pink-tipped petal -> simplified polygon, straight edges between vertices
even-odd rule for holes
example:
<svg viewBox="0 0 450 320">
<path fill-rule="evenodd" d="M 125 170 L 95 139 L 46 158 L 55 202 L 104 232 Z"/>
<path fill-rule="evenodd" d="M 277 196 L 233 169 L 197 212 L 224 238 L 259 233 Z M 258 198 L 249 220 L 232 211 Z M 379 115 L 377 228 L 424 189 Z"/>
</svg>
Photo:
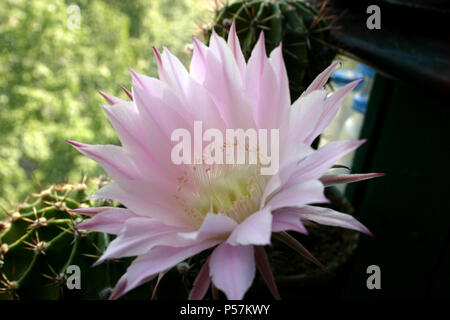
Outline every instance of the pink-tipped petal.
<svg viewBox="0 0 450 320">
<path fill-rule="evenodd" d="M 179 241 L 177 235 L 181 228 L 166 225 L 154 219 L 142 217 L 132 217 L 123 222 L 121 231 L 118 237 L 113 240 L 109 245 L 107 249 L 94 265 L 97 265 L 108 259 L 135 256 L 144 254 L 156 246 L 161 245 L 181 245 L 184 241 Z"/>
<path fill-rule="evenodd" d="M 124 91 L 131 101 L 133 101 L 133 98 L 131 92 L 123 86 L 120 86 L 120 88 Z"/>
<path fill-rule="evenodd" d="M 165 47 L 162 56 L 161 54 L 162 64 L 162 68 L 160 71 L 160 78 L 169 85 L 178 96 L 183 99 L 183 103 L 180 104 L 185 108 L 185 113 L 181 114 L 181 110 L 176 110 L 187 120 L 201 120 L 205 125 L 206 129 L 210 127 L 220 129 L 224 129 L 225 126 L 221 117 L 219 111 L 208 93 L 203 86 L 193 79 L 191 77 L 181 62 Z M 187 129 L 190 127 L 185 125 L 184 127 L 177 127 Z M 187 118 L 188 112 L 193 119 Z M 164 97 L 165 101 L 167 98 L 165 95 Z M 169 106 L 174 105 L 172 102 Z"/>
<path fill-rule="evenodd" d="M 315 151 L 310 146 L 303 143 L 297 143 L 284 151 L 287 151 L 283 153 L 280 158 L 280 164 L 278 172 L 270 178 L 266 186 L 260 203 L 260 207 L 264 206 L 268 197 L 281 188 L 288 180 L 295 171 L 297 164 L 303 159 Z"/>
<path fill-rule="evenodd" d="M 138 110 L 137 106 L 134 103 L 126 102 L 119 105 L 109 106 L 104 106 L 103 108 L 107 115 L 109 120 L 117 133 L 123 147 L 132 158 L 138 167 L 141 175 L 146 177 L 149 180 L 162 179 L 167 178 L 162 169 L 160 159 L 157 157 L 158 153 L 154 151 L 158 147 L 161 151 L 162 148 L 158 146 L 163 140 L 161 131 L 152 126 L 148 126 L 149 121 L 145 122 L 146 118 Z M 160 141 L 155 141 L 157 137 Z M 165 160 L 163 163 L 167 163 Z"/>
<path fill-rule="evenodd" d="M 278 98 L 275 108 L 278 115 L 277 117 L 279 122 L 278 127 L 280 130 L 280 150 L 286 150 L 287 139 L 284 138 L 286 134 L 289 122 L 289 112 L 291 105 L 289 83 L 285 66 L 283 58 L 282 45 L 280 42 L 280 45 L 273 50 L 270 54 L 269 61 L 276 76 L 278 83 L 278 88 L 274 93 Z"/>
<path fill-rule="evenodd" d="M 155 79 L 136 74 L 134 77 L 139 80 L 133 81 L 133 88 L 134 100 L 142 120 L 144 121 L 151 131 L 148 140 L 153 141 L 159 137 L 159 149 L 164 146 L 161 145 L 163 140 L 170 148 L 171 134 L 176 129 L 183 128 L 191 130 L 193 126 L 193 120 L 191 116 L 183 105 L 180 99 L 169 86 Z"/>
<path fill-rule="evenodd" d="M 95 215 L 111 208 L 114 208 L 112 207 L 93 207 L 89 208 L 82 208 L 72 209 L 68 211 L 78 214 L 80 214 L 89 216 L 93 216 Z"/>
<path fill-rule="evenodd" d="M 273 215 L 272 232 L 291 231 L 296 231 L 303 234 L 309 234 L 301 221 L 299 216 L 296 214 L 291 212 L 287 209 L 282 212 L 276 213 Z"/>
<path fill-rule="evenodd" d="M 324 225 L 333 226 L 356 230 L 362 232 L 371 236 L 373 235 L 365 226 L 358 221 L 352 216 L 348 214 L 343 213 L 327 208 L 312 206 L 305 206 L 300 208 L 293 208 L 292 212 L 295 212 L 301 219 L 308 220 Z"/>
<path fill-rule="evenodd" d="M 207 241 L 185 247 L 180 247 L 160 246 L 156 247 L 146 254 L 140 256 L 132 262 L 126 273 L 126 287 L 119 293 L 123 294 L 152 279 L 160 272 L 167 270 L 173 267 L 177 264 L 190 257 L 214 246 L 219 243 L 216 241 Z"/>
<path fill-rule="evenodd" d="M 283 59 L 282 44 L 281 44 L 273 50 L 270 54 L 269 61 L 272 65 L 272 67 L 275 73 L 279 83 L 279 90 L 280 90 L 279 94 L 280 102 L 279 100 L 280 105 L 284 106 L 288 109 L 291 104 L 289 89 L 289 83 L 286 69 L 285 64 Z"/>
<path fill-rule="evenodd" d="M 288 182 L 289 185 L 296 184 L 300 182 L 319 178 L 328 170 L 332 167 L 335 162 L 348 153 L 354 150 L 365 142 L 367 140 L 352 141 L 354 140 L 345 140 L 341 141 L 336 141 L 327 144 L 303 159 L 298 165 L 295 171 Z"/>
<path fill-rule="evenodd" d="M 292 236 L 285 232 L 282 232 L 274 234 L 274 237 L 281 241 L 306 258 L 318 266 L 327 273 L 334 274 L 318 260 L 299 242 L 294 238 Z"/>
<path fill-rule="evenodd" d="M 235 246 L 242 245 L 265 245 L 270 244 L 271 236 L 272 220 L 272 216 L 270 207 L 267 207 L 253 214 L 248 217 L 235 228 L 229 237 L 227 241 L 230 244 Z"/>
<path fill-rule="evenodd" d="M 174 164 L 171 158 L 171 152 L 175 143 L 171 138 L 174 130 L 182 128 L 192 132 L 194 120 L 186 107 L 186 103 L 182 104 L 179 98 L 167 84 L 156 79 L 140 75 L 136 73 L 133 77 L 133 90 L 134 102 L 139 112 L 141 122 L 145 124 L 145 128 L 148 134 L 143 141 L 144 145 L 139 147 L 133 148 L 133 153 L 137 155 L 135 159 L 141 169 L 148 169 L 147 175 L 160 176 L 148 180 L 165 180 L 176 182 L 177 178 L 183 175 L 184 167 Z"/>
<path fill-rule="evenodd" d="M 320 179 L 324 185 L 325 187 L 333 185 L 345 183 L 349 183 L 371 179 L 377 177 L 385 176 L 385 173 L 369 173 L 367 174 L 347 174 L 333 175 L 331 174 L 322 176 Z"/>
<path fill-rule="evenodd" d="M 345 97 L 358 85 L 361 80 L 356 80 L 339 89 L 327 99 L 324 104 L 323 112 L 314 129 L 306 139 L 307 144 L 311 144 L 318 135 L 322 133 L 325 128 L 326 128 L 336 115 Z"/>
<path fill-rule="evenodd" d="M 324 196 L 324 186 L 320 181 L 316 180 L 308 180 L 308 181 L 301 183 L 291 185 L 287 187 L 284 187 L 269 200 L 268 203 L 272 208 L 274 210 L 285 207 L 292 207 L 301 206 L 306 204 L 319 203 L 326 203 L 330 201 Z"/>
<path fill-rule="evenodd" d="M 125 290 L 127 286 L 127 273 L 125 273 L 119 280 L 116 285 L 112 293 L 109 298 L 109 300 L 115 300 L 126 293 Z"/>
<path fill-rule="evenodd" d="M 161 56 L 162 62 L 162 67 L 159 71 L 160 79 L 170 85 L 174 90 L 176 87 L 176 90 L 180 96 L 186 95 L 187 89 L 187 82 L 189 78 L 189 74 L 185 67 L 178 58 L 171 53 L 165 46 L 163 52 Z"/>
<path fill-rule="evenodd" d="M 113 105 L 121 102 L 121 99 L 120 99 L 116 97 L 110 96 L 100 90 L 98 90 L 98 93 L 106 100 L 109 105 Z"/>
<path fill-rule="evenodd" d="M 85 146 L 87 145 L 76 141 L 70 140 L 66 140 L 66 142 L 70 144 L 76 148 L 79 148 Z"/>
<path fill-rule="evenodd" d="M 190 129 L 194 120 L 198 120 L 203 122 L 205 130 L 209 128 L 224 129 L 225 125 L 220 115 L 218 108 L 206 89 L 202 86 L 201 81 L 196 81 L 194 75 L 188 73 L 183 64 L 168 50 L 165 47 L 163 53 L 160 57 L 162 64 L 160 72 L 160 77 L 168 87 L 164 87 L 156 83 L 148 84 L 148 80 L 141 76 L 141 85 L 146 89 L 147 93 L 154 91 L 148 88 L 158 86 L 163 88 L 157 91 L 163 91 L 162 94 L 158 94 L 157 98 L 161 99 L 167 106 L 164 110 L 169 113 L 171 107 L 177 107 L 174 109 L 187 123 L 177 128 Z M 202 44 L 194 38 L 194 59 L 191 66 L 191 73 L 199 73 L 197 77 L 204 77 L 205 69 L 205 57 L 208 49 Z M 152 119 L 167 122 L 168 120 L 161 119 L 155 114 L 151 114 Z M 147 103 L 152 108 L 148 109 L 154 113 L 152 109 L 155 104 L 151 98 Z M 146 100 L 150 99 L 147 96 Z"/>
<path fill-rule="evenodd" d="M 191 77 L 199 83 L 202 84 L 204 80 L 205 76 L 206 62 L 206 57 L 208 49 L 206 46 L 195 37 L 193 37 L 193 42 L 194 46 L 193 51 L 189 72 Z"/>
<path fill-rule="evenodd" d="M 191 300 L 202 300 L 206 294 L 208 290 L 209 286 L 211 282 L 210 272 L 209 265 L 209 257 L 208 260 L 204 263 L 195 280 L 193 284 L 193 287 L 189 295 L 188 299 Z"/>
<path fill-rule="evenodd" d="M 158 275 L 158 277 L 154 288 L 152 292 L 151 300 L 154 300 L 161 280 L 165 274 L 167 272 L 160 272 Z"/>
<path fill-rule="evenodd" d="M 217 129 L 223 132 L 225 131 L 226 126 L 220 114 L 218 107 L 214 102 L 206 89 L 195 81 L 190 78 L 186 80 L 186 85 L 188 89 L 186 92 L 185 97 L 186 98 L 185 103 L 188 107 L 194 119 L 197 120 L 202 121 L 203 129 L 204 130 L 211 128 Z"/>
<path fill-rule="evenodd" d="M 322 89 L 323 89 L 329 78 L 338 64 L 341 64 L 338 61 L 333 63 L 315 78 L 315 79 L 309 86 L 302 95 L 306 95 L 310 93 L 315 90 Z"/>
<path fill-rule="evenodd" d="M 101 164 L 107 173 L 112 177 L 116 179 L 134 179 L 139 176 L 138 170 L 134 162 L 130 158 L 128 154 L 124 151 L 122 147 L 111 145 L 93 145 L 83 144 L 67 140 L 71 144 L 79 151 Z"/>
<path fill-rule="evenodd" d="M 246 129 L 255 127 L 252 111 L 247 97 L 243 94 L 244 86 L 241 77 L 236 77 L 240 72 L 235 59 L 230 49 L 225 40 L 221 38 L 213 31 L 210 41 L 210 46 L 206 58 L 206 68 L 204 86 L 208 91 L 214 102 L 217 106 L 220 114 L 228 128 L 241 128 Z"/>
<path fill-rule="evenodd" d="M 327 90 L 315 90 L 309 94 L 299 98 L 295 101 L 290 110 L 289 127 L 290 131 L 289 132 L 292 143 L 304 142 L 308 136 L 313 130 L 316 127 L 317 123 L 322 115 L 324 109 L 325 99 L 327 94 Z M 308 141 L 307 144 L 311 144 Z"/>
<path fill-rule="evenodd" d="M 280 300 L 281 298 L 276 284 L 266 252 L 263 246 L 254 246 L 255 259 L 256 265 L 263 278 L 275 299 Z"/>
<path fill-rule="evenodd" d="M 117 180 L 106 185 L 96 192 L 91 198 L 98 199 L 110 199 L 115 200 L 124 205 L 132 211 L 142 216 L 158 219 L 159 221 L 168 225 L 185 227 L 186 226 L 191 226 L 192 222 L 177 203 L 173 201 L 173 197 L 164 181 L 159 181 L 151 182 L 132 180 Z"/>
<path fill-rule="evenodd" d="M 255 121 L 257 128 L 262 128 L 266 129 L 279 128 L 280 122 L 280 117 L 285 106 L 279 104 L 280 99 L 279 96 L 280 93 L 278 80 L 266 54 L 264 35 L 262 31 L 260 37 L 252 52 L 247 65 L 246 82 L 246 91 L 252 106 Z"/>
<path fill-rule="evenodd" d="M 255 263 L 253 246 L 233 246 L 226 243 L 221 243 L 213 252 L 210 259 L 210 275 L 215 286 L 219 289 L 224 292 L 228 299 L 233 300 L 241 300 L 250 286 L 255 276 Z"/>
<path fill-rule="evenodd" d="M 246 79 L 245 78 L 246 68 L 246 64 L 244 56 L 242 52 L 240 44 L 239 39 L 236 32 L 236 26 L 235 21 L 233 21 L 230 30 L 227 41 L 229 46 L 230 47 L 237 64 L 241 74 L 242 80 Z"/>
<path fill-rule="evenodd" d="M 160 79 L 160 80 L 165 81 L 166 79 L 164 78 L 163 71 L 163 63 L 162 59 L 161 54 L 158 49 L 154 46 L 152 46 L 153 53 L 154 53 L 157 64 L 158 72 Z"/>
<path fill-rule="evenodd" d="M 96 214 L 91 218 L 86 220 L 79 224 L 75 226 L 78 229 L 85 229 L 94 231 L 99 232 L 103 232 L 113 234 L 118 234 L 122 229 L 124 227 L 127 220 L 138 216 L 126 208 L 117 208 L 111 207 L 104 210 Z"/>
<path fill-rule="evenodd" d="M 153 160 L 153 153 L 150 149 L 147 142 L 149 139 L 149 133 L 142 121 L 141 117 L 136 107 L 133 103 L 127 102 L 120 105 L 108 106 L 104 106 L 103 108 L 116 132 L 124 148 L 128 150 L 129 153 L 133 154 L 135 158 L 142 157 Z M 148 166 L 155 170 L 155 167 L 151 161 L 148 161 Z"/>
</svg>

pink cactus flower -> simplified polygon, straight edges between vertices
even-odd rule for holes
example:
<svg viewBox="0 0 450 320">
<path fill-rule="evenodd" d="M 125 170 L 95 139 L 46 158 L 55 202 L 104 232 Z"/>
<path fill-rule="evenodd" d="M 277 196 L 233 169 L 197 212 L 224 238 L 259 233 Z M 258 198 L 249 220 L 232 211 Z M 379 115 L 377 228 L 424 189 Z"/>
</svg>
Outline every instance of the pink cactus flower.
<svg viewBox="0 0 450 320">
<path fill-rule="evenodd" d="M 270 245 L 272 236 L 276 236 L 312 260 L 317 261 L 285 231 L 294 231 L 306 234 L 305 221 L 357 230 L 369 234 L 368 229 L 349 215 L 313 205 L 328 202 L 324 195 L 324 188 L 333 184 L 353 182 L 379 176 L 380 174 L 333 175 L 328 172 L 339 158 L 359 147 L 364 141 L 334 141 L 316 150 L 310 147 L 312 142 L 332 120 L 345 96 L 357 85 L 357 81 L 341 88 L 328 97 L 324 86 L 337 63 L 333 64 L 320 74 L 297 101 L 291 105 L 287 76 L 280 44 L 267 58 L 263 32 L 247 63 L 244 58 L 233 25 L 227 41 L 213 33 L 208 47 L 194 38 L 194 50 L 189 70 L 165 48 L 162 53 L 155 51 L 160 79 L 144 76 L 130 69 L 132 77 L 132 93 L 127 92 L 132 101 L 126 101 L 102 93 L 109 105 L 103 107 L 120 139 L 122 146 L 108 145 L 89 145 L 68 140 L 79 151 L 98 162 L 114 180 L 99 190 L 93 197 L 117 200 L 127 208 L 106 207 L 74 210 L 72 211 L 93 216 L 76 227 L 117 235 L 96 263 L 109 259 L 137 256 L 117 284 L 110 298 L 115 299 L 140 285 L 157 277 L 186 259 L 208 249 L 212 252 L 198 274 L 189 298 L 203 299 L 211 283 L 230 299 L 242 299 L 252 283 L 257 268 L 275 297 L 279 296 L 264 247 Z M 279 171 L 272 175 L 262 175 L 258 172 L 259 164 L 239 165 L 174 164 L 171 158 L 171 151 L 175 143 L 171 138 L 172 132 L 180 127 L 192 131 L 194 121 L 202 121 L 204 128 L 214 128 L 223 131 L 228 128 L 279 129 Z"/>
</svg>

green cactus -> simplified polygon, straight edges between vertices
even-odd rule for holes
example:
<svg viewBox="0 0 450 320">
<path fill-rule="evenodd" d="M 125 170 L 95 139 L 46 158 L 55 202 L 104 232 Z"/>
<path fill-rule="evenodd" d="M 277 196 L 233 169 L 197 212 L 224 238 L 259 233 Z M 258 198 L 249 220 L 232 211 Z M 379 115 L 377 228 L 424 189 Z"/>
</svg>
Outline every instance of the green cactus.
<svg viewBox="0 0 450 320">
<path fill-rule="evenodd" d="M 25 203 L 15 206 L 13 210 L 6 211 L 8 218 L 0 223 L 0 270 L 1 276 L 0 299 L 96 299 L 107 298 L 110 288 L 114 286 L 120 276 L 125 270 L 127 265 L 125 261 L 108 263 L 92 267 L 97 257 L 104 251 L 110 240 L 108 234 L 83 231 L 73 227 L 84 218 L 68 210 L 78 208 L 105 205 L 96 200 L 86 200 L 88 184 L 84 182 L 73 184 L 54 185 L 38 194 L 33 194 L 35 201 L 31 203 Z M 74 289 L 69 290 L 66 284 L 67 275 L 66 270 L 69 265 L 77 265 L 81 272 L 81 290 Z M 102 179 L 98 179 L 89 185 L 101 185 L 106 182 Z"/>
<path fill-rule="evenodd" d="M 121 276 L 125 273 L 133 258 L 125 258 L 107 261 L 97 266 L 91 267 L 115 236 L 97 232 L 90 232 L 74 228 L 79 223 L 88 218 L 70 211 L 77 208 L 108 206 L 122 207 L 119 203 L 107 200 L 87 200 L 94 191 L 109 182 L 106 178 L 101 177 L 85 182 L 71 184 L 53 185 L 37 194 L 31 194 L 35 202 L 12 205 L 13 210 L 5 210 L 8 218 L 0 222 L 0 300 L 9 299 L 42 299 L 46 300 L 67 299 L 107 299 Z M 170 271 L 164 277 L 165 288 L 160 288 L 156 293 L 157 280 L 144 284 L 125 295 L 122 299 L 184 299 L 188 296 L 189 288 L 193 281 L 193 275 L 187 276 L 183 266 L 187 263 L 181 263 L 181 266 Z M 66 284 L 70 276 L 66 269 L 71 265 L 79 266 L 81 274 L 81 289 L 69 289 Z"/>
<path fill-rule="evenodd" d="M 324 4 L 319 11 L 304 0 L 239 0 L 231 3 L 227 2 L 217 6 L 214 12 L 215 16 L 212 24 L 203 26 L 204 37 L 208 40 L 213 28 L 220 36 L 227 36 L 232 22 L 236 23 L 236 29 L 244 55 L 247 60 L 258 39 L 260 31 L 264 31 L 266 48 L 268 53 L 272 50 L 281 42 L 283 46 L 283 54 L 289 78 L 291 97 L 293 101 L 301 94 L 317 75 L 330 65 L 337 52 L 331 43 L 330 34 L 330 26 L 324 16 Z"/>
</svg>

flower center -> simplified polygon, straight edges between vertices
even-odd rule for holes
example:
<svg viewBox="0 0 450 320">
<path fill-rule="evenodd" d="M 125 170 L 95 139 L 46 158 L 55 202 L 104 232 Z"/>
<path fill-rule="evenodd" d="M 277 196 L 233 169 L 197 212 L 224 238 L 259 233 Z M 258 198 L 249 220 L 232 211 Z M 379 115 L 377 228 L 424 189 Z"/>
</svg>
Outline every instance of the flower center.
<svg viewBox="0 0 450 320">
<path fill-rule="evenodd" d="M 215 165 L 211 166 L 195 165 L 192 168 L 192 175 L 195 181 L 196 191 L 185 191 L 183 196 L 179 198 L 185 211 L 196 225 L 200 226 L 208 213 L 221 213 L 233 219 L 239 223 L 250 215 L 259 210 L 259 205 L 268 177 L 260 174 L 258 165 Z"/>
</svg>

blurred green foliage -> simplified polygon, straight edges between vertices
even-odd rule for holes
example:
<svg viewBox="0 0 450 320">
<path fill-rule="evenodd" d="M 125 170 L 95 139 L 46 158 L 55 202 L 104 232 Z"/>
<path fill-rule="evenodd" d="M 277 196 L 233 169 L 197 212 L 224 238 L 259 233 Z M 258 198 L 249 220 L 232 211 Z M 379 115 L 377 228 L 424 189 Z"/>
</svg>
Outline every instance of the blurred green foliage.
<svg viewBox="0 0 450 320">
<path fill-rule="evenodd" d="M 36 190 L 33 175 L 44 185 L 63 182 L 67 179 L 78 182 L 84 173 L 90 176 L 101 174 L 103 170 L 93 161 L 80 154 L 64 141 L 68 138 L 88 143 L 101 144 L 119 142 L 100 105 L 104 103 L 97 90 L 125 98 L 119 86 L 130 87 L 129 65 L 139 71 L 156 77 L 156 69 L 151 48 L 166 46 L 179 56 L 184 56 L 181 52 L 205 14 L 208 0 L 135 0 L 131 1 L 115 0 L 1 0 L 0 5 L 0 176 L 0 204 L 9 208 L 8 200 L 16 203 L 23 201 L 26 194 Z M 80 8 L 80 28 L 70 28 L 69 19 L 75 19 L 76 12 L 69 9 L 72 4 Z"/>
</svg>

